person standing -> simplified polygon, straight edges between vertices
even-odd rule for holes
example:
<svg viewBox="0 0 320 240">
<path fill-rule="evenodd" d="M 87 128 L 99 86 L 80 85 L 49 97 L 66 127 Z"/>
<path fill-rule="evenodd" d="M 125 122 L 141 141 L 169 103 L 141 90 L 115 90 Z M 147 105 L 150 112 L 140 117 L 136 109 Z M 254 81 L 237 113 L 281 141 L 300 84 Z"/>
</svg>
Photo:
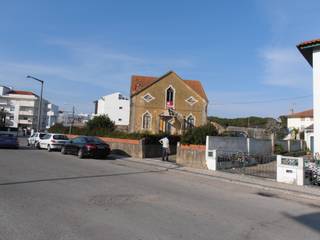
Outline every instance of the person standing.
<svg viewBox="0 0 320 240">
<path fill-rule="evenodd" d="M 158 141 L 162 144 L 162 161 L 169 161 L 170 147 L 169 139 L 166 137 L 163 138 Z"/>
</svg>

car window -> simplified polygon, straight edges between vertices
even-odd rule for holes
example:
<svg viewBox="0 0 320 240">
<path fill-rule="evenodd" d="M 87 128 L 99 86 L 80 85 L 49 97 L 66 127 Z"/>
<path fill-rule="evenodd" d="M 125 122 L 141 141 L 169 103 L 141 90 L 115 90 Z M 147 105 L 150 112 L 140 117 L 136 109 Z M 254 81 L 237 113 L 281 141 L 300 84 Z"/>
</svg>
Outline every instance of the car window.
<svg viewBox="0 0 320 240">
<path fill-rule="evenodd" d="M 0 133 L 0 137 L 13 137 L 13 135 L 12 134 Z"/>
<path fill-rule="evenodd" d="M 53 139 L 58 140 L 68 140 L 68 137 L 64 135 L 53 135 Z"/>
<path fill-rule="evenodd" d="M 44 140 L 47 139 L 49 139 L 51 136 L 51 134 L 47 134 L 41 137 L 40 138 Z"/>
<path fill-rule="evenodd" d="M 85 139 L 87 143 L 93 143 L 98 144 L 105 143 L 103 141 L 98 138 L 92 137 L 86 137 Z"/>
<path fill-rule="evenodd" d="M 44 136 L 48 135 L 44 133 L 40 133 L 40 136 L 39 136 L 41 140 Z"/>
</svg>

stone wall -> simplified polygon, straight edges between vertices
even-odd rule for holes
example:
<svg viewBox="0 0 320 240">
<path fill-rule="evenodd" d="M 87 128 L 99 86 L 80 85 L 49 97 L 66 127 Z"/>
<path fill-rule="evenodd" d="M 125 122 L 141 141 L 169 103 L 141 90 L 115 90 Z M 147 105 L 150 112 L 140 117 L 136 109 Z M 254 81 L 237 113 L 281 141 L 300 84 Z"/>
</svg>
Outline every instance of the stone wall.
<svg viewBox="0 0 320 240">
<path fill-rule="evenodd" d="M 206 147 L 205 145 L 180 145 L 178 144 L 177 148 L 176 163 L 180 165 L 194 168 L 203 169 L 207 169 L 206 161 L 205 157 Z"/>
<path fill-rule="evenodd" d="M 142 159 L 143 158 L 157 158 L 162 156 L 162 149 L 161 144 L 144 144 L 144 140 L 124 139 L 117 138 L 99 137 L 100 139 L 109 144 L 113 154 L 118 154 L 130 157 L 138 158 Z M 172 155 L 176 154 L 177 149 L 175 145 L 170 145 L 170 150 Z M 73 138 L 79 136 L 77 135 L 68 135 L 69 138 Z"/>
</svg>

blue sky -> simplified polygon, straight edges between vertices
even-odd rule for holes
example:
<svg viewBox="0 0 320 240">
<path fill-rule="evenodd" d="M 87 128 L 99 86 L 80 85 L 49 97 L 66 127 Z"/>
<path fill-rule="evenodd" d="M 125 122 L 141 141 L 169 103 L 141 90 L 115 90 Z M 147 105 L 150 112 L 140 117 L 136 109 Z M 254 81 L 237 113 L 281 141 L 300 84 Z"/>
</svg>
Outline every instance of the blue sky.
<svg viewBox="0 0 320 240">
<path fill-rule="evenodd" d="M 320 37 L 320 13 L 320 2 L 316 0 L 301 1 L 289 0 L 207 0 L 196 1 L 180 0 L 164 0 L 160 1 L 144 0 L 129 1 L 119 0 L 112 1 L 50 0 L 40 0 L 16 1 L 12 0 L 0 2 L 0 84 L 22 89 L 40 92 L 37 83 L 25 78 L 26 75 L 32 75 L 45 80 L 45 98 L 67 110 L 74 104 L 78 112 L 93 112 L 93 101 L 101 96 L 117 91 L 129 95 L 130 77 L 134 74 L 160 76 L 170 70 L 176 71 L 182 78 L 200 80 L 204 86 L 210 101 L 209 114 L 222 117 L 235 117 L 252 115 L 277 117 L 282 114 L 287 114 L 292 107 L 296 111 L 312 108 L 312 70 L 295 47 L 299 42 Z"/>
</svg>

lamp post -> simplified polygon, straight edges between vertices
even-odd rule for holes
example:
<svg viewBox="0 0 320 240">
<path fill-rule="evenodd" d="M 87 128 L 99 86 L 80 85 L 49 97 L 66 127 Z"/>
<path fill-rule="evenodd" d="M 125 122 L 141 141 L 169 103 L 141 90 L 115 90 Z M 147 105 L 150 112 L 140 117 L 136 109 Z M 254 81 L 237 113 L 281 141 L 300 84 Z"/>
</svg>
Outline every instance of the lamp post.
<svg viewBox="0 0 320 240">
<path fill-rule="evenodd" d="M 41 128 L 41 121 L 42 107 L 42 103 L 43 87 L 44 81 L 29 75 L 28 74 L 27 78 L 30 78 L 35 80 L 41 83 L 41 92 L 39 104 L 38 111 L 38 115 L 37 128 L 37 132 L 39 132 Z"/>
</svg>

